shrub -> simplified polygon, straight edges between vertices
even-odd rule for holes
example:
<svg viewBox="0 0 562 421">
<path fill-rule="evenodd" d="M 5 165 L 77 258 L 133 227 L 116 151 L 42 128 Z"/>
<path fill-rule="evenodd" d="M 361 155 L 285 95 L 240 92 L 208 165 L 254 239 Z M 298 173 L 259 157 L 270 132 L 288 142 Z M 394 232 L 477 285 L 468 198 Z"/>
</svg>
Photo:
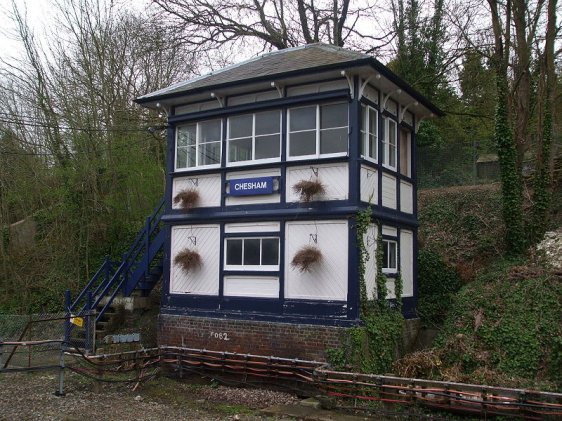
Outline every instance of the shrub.
<svg viewBox="0 0 562 421">
<path fill-rule="evenodd" d="M 184 272 L 188 273 L 196 269 L 200 268 L 202 264 L 202 260 L 198 252 L 190 249 L 184 249 L 175 256 L 174 260 L 174 264 L 180 267 Z"/>
<path fill-rule="evenodd" d="M 295 254 L 293 258 L 291 263 L 292 267 L 298 268 L 302 272 L 309 272 L 312 266 L 318 263 L 322 260 L 322 255 L 321 251 L 317 248 L 313 246 L 304 246 Z"/>
<path fill-rule="evenodd" d="M 193 208 L 198 204 L 200 197 L 198 190 L 189 189 L 185 189 L 180 191 L 173 199 L 174 204 L 180 204 L 181 209 L 189 210 Z"/>
<path fill-rule="evenodd" d="M 295 193 L 300 195 L 300 200 L 304 202 L 310 202 L 315 195 L 325 193 L 325 189 L 323 184 L 317 180 L 301 180 L 293 186 L 293 190 Z"/>
<path fill-rule="evenodd" d="M 455 294 L 461 287 L 461 280 L 456 270 L 445 263 L 439 254 L 432 251 L 424 250 L 420 250 L 418 259 L 419 265 L 419 294 L 418 311 L 423 321 L 433 323 L 442 323 L 445 319 L 453 301 Z"/>
</svg>

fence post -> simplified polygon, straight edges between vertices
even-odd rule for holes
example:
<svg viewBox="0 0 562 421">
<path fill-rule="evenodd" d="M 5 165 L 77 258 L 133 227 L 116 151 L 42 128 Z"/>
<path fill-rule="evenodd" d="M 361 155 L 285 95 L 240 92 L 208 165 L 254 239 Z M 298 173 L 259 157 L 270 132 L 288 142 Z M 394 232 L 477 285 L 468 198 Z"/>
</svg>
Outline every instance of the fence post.
<svg viewBox="0 0 562 421">
<path fill-rule="evenodd" d="M 87 302 L 86 306 L 87 310 L 85 318 L 85 348 L 88 353 L 92 351 L 92 336 L 91 338 L 92 328 L 91 324 L 92 316 L 92 311 L 93 299 L 92 292 L 88 290 L 87 298 Z M 95 324 L 95 318 L 94 321 Z"/>
<path fill-rule="evenodd" d="M 53 393 L 57 396 L 65 396 L 64 389 L 64 373 L 65 367 L 64 352 L 65 354 L 64 344 L 62 344 L 61 349 L 59 364 L 59 376 L 58 389 Z"/>
<path fill-rule="evenodd" d="M 64 306 L 65 311 L 64 330 L 64 341 L 63 348 L 70 343 L 70 330 L 71 329 L 70 322 L 71 312 L 70 314 L 71 308 L 71 295 L 70 290 L 66 290 L 64 296 L 65 301 Z"/>
</svg>

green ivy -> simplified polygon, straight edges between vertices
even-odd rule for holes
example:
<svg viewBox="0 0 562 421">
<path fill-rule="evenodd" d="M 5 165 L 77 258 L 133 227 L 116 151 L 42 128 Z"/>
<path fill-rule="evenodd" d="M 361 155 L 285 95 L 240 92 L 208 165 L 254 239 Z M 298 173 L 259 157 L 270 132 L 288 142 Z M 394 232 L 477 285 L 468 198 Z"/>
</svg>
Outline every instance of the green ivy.
<svg viewBox="0 0 562 421">
<path fill-rule="evenodd" d="M 398 305 L 394 308 L 390 308 L 386 299 L 388 291 L 386 285 L 387 279 L 382 271 L 383 263 L 382 240 L 382 227 L 379 223 L 377 243 L 376 262 L 377 271 L 376 278 L 377 297 L 376 301 L 368 300 L 365 275 L 367 262 L 369 257 L 363 238 L 372 222 L 372 211 L 370 206 L 365 210 L 358 213 L 356 220 L 358 258 L 358 279 L 360 290 L 360 310 L 361 326 L 348 329 L 346 339 L 341 347 L 326 350 L 327 358 L 331 365 L 337 369 L 345 369 L 349 367 L 368 373 L 385 373 L 389 371 L 392 363 L 398 354 L 401 341 L 404 320 L 401 312 L 403 283 L 399 273 L 395 282 L 396 298 Z"/>
</svg>

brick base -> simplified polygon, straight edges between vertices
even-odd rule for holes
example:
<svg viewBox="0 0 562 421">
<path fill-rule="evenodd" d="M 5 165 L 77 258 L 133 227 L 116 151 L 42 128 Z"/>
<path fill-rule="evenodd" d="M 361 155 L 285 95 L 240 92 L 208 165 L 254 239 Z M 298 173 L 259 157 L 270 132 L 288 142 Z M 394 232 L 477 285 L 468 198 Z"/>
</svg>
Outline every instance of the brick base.
<svg viewBox="0 0 562 421">
<path fill-rule="evenodd" d="M 259 355 L 264 355 L 288 358 L 296 358 L 305 360 L 326 361 L 325 349 L 339 347 L 345 335 L 347 328 L 324 326 L 241 320 L 228 320 L 188 316 L 159 314 L 158 322 L 158 344 L 162 346 L 172 346 Z"/>
</svg>

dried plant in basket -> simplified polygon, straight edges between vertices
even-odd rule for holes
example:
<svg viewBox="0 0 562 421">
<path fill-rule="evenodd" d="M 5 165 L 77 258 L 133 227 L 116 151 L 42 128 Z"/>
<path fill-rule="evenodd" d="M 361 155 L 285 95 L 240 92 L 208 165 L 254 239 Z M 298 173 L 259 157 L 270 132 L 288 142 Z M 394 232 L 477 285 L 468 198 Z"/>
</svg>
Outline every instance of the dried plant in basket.
<svg viewBox="0 0 562 421">
<path fill-rule="evenodd" d="M 291 266 L 299 269 L 300 272 L 309 272 L 312 266 L 318 263 L 322 260 L 322 254 L 320 250 L 316 247 L 308 245 L 299 249 L 292 259 Z"/>
<path fill-rule="evenodd" d="M 325 189 L 323 184 L 317 180 L 302 180 L 293 185 L 293 190 L 295 193 L 300 195 L 300 200 L 304 202 L 308 202 L 316 195 L 325 193 Z"/>
<path fill-rule="evenodd" d="M 202 263 L 202 259 L 198 252 L 187 248 L 182 250 L 175 256 L 174 260 L 174 264 L 178 266 L 186 273 L 188 273 L 201 267 Z"/>
<path fill-rule="evenodd" d="M 184 189 L 177 193 L 173 200 L 174 204 L 180 204 L 180 207 L 186 210 L 189 210 L 193 208 L 198 204 L 200 198 L 199 191 L 192 189 Z"/>
</svg>

